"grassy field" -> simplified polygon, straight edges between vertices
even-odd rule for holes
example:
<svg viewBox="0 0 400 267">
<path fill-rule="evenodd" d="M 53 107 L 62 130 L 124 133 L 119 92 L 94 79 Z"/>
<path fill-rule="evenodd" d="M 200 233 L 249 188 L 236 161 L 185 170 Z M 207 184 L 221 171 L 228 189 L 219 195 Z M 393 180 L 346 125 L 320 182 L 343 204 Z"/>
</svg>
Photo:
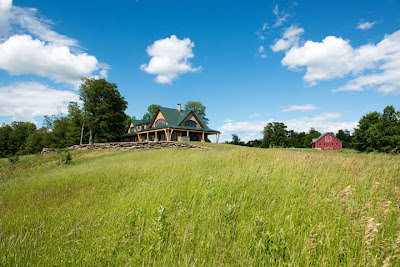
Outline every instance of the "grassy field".
<svg viewBox="0 0 400 267">
<path fill-rule="evenodd" d="M 175 265 L 223 265 L 358 266 L 400 266 L 400 157 L 380 154 L 362 154 L 347 152 L 328 152 L 287 149 L 260 149 L 223 145 L 207 144 L 212 150 L 170 149 L 120 152 L 114 151 L 74 152 L 71 165 L 60 164 L 55 155 L 45 156 L 37 155 L 21 157 L 20 161 L 13 165 L 6 160 L 0 160 L 0 265 Z"/>
</svg>

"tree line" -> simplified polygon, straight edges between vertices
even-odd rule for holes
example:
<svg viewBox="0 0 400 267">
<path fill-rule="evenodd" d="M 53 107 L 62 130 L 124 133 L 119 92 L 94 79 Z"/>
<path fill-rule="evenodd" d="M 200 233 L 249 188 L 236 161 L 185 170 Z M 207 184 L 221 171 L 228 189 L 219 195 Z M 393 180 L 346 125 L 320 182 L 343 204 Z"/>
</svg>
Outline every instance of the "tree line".
<svg viewBox="0 0 400 267">
<path fill-rule="evenodd" d="M 37 128 L 35 124 L 31 122 L 27 122 L 15 121 L 10 124 L 3 124 L 0 128 L 0 158 L 9 157 L 16 155 L 34 154 L 41 152 L 43 148 L 63 148 L 78 144 L 87 143 L 91 144 L 96 143 L 120 141 L 120 136 L 125 133 L 127 129 L 132 118 L 125 113 L 128 104 L 124 97 L 118 92 L 116 84 L 108 82 L 104 79 L 93 79 L 83 78 L 79 91 L 80 99 L 82 103 L 81 107 L 77 102 L 69 102 L 67 109 L 67 115 L 58 115 L 44 116 L 43 124 L 41 128 Z M 198 113 L 206 123 L 208 120 L 206 117 L 206 107 L 197 101 L 188 101 L 185 106 L 185 110 L 192 110 Z M 142 119 L 149 119 L 153 118 L 160 105 L 153 104 L 148 107 L 148 112 L 144 115 Z"/>
<path fill-rule="evenodd" d="M 353 133 L 346 129 L 342 129 L 336 133 L 331 133 L 341 140 L 343 148 L 351 148 L 365 152 L 371 152 L 375 151 L 389 153 L 400 153 L 400 111 L 396 111 L 393 106 L 387 106 L 382 113 L 376 111 L 368 113 L 359 120 L 358 124 Z M 310 148 L 312 140 L 323 134 L 312 128 L 307 132 L 297 132 L 293 130 L 288 130 L 286 125 L 281 122 L 273 122 L 267 124 L 262 131 L 263 138 L 249 141 L 244 143 L 237 134 L 232 134 L 232 140 L 225 142 L 231 144 L 245 146 L 266 148 L 275 147 L 283 147 Z"/>
</svg>

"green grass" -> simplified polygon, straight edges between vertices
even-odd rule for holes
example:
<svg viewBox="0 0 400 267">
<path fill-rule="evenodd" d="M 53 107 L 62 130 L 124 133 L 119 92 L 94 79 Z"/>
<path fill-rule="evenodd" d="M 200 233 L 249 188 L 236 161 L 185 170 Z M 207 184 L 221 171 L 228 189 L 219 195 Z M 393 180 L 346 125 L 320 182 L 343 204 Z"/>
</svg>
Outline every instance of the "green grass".
<svg viewBox="0 0 400 267">
<path fill-rule="evenodd" d="M 6 160 L 0 160 L 0 265 L 178 265 L 231 265 L 350 266 L 354 265 L 375 266 L 388 262 L 389 266 L 399 266 L 400 260 L 400 157 L 381 154 L 361 154 L 350 151 L 340 152 L 326 152 L 290 149 L 258 149 L 227 145 L 206 144 L 212 150 L 169 149 L 122 152 L 114 151 L 74 152 L 72 165 L 60 164 L 56 155 L 45 156 L 37 155 L 22 157 L 17 164 L 12 165 Z"/>
</svg>

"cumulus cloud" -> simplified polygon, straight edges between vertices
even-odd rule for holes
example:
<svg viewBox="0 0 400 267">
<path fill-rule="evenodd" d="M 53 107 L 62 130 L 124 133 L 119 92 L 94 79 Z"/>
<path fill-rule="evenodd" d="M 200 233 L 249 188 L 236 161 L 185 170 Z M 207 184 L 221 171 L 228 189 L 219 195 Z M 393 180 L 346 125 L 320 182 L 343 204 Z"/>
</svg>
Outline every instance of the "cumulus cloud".
<svg viewBox="0 0 400 267">
<path fill-rule="evenodd" d="M 301 111 L 311 111 L 316 109 L 318 108 L 311 104 L 307 104 L 303 105 L 292 105 L 283 109 L 282 111 L 284 112 Z"/>
<path fill-rule="evenodd" d="M 283 36 L 282 38 L 277 40 L 275 44 L 271 45 L 271 49 L 275 52 L 282 51 L 286 50 L 294 46 L 298 46 L 300 39 L 300 35 L 304 34 L 304 30 L 303 28 L 293 25 L 284 30 Z"/>
<path fill-rule="evenodd" d="M 72 53 L 67 46 L 61 46 L 51 43 L 47 43 L 33 38 L 29 35 L 13 35 L 4 42 L 0 44 L 0 69 L 6 70 L 12 75 L 29 74 L 33 74 L 44 77 L 50 78 L 57 82 L 65 82 L 76 86 L 80 84 L 80 77 L 89 77 L 94 72 L 103 67 L 102 72 L 104 76 L 104 68 L 95 57 L 85 53 L 76 55 Z"/>
<path fill-rule="evenodd" d="M 353 130 L 357 125 L 359 121 L 331 121 L 341 118 L 343 114 L 336 112 L 328 112 L 319 114 L 313 117 L 303 117 L 294 119 L 279 121 L 282 122 L 291 130 L 308 132 L 312 127 L 321 132 L 336 132 L 340 129 L 346 129 Z M 229 140 L 232 133 L 233 134 L 237 134 L 243 141 L 247 141 L 262 138 L 262 130 L 268 123 L 276 121 L 272 119 L 253 122 L 232 122 L 222 125 L 219 129 L 221 132 L 221 141 Z"/>
<path fill-rule="evenodd" d="M 367 22 L 369 21 L 363 22 L 362 21 L 358 24 L 357 29 L 364 30 L 364 31 L 370 29 L 374 26 L 376 22 Z"/>
<path fill-rule="evenodd" d="M 148 73 L 157 75 L 155 82 L 163 84 L 170 84 L 182 74 L 189 72 L 201 71 L 201 67 L 194 68 L 188 60 L 194 57 L 193 51 L 194 43 L 189 38 L 179 39 L 174 35 L 170 37 L 155 41 L 153 44 L 147 47 L 147 53 L 151 58 L 149 64 L 141 64 L 140 69 Z"/>
<path fill-rule="evenodd" d="M 313 86 L 319 81 L 343 77 L 350 74 L 355 78 L 335 91 L 361 91 L 369 87 L 376 87 L 382 94 L 391 94 L 400 93 L 400 31 L 397 31 L 392 34 L 386 35 L 382 41 L 377 44 L 368 44 L 355 48 L 350 45 L 350 42 L 339 37 L 331 36 L 326 37 L 322 42 L 306 41 L 303 46 L 297 47 L 293 47 L 287 52 L 282 60 L 282 65 L 287 67 L 291 70 L 298 70 L 305 66 L 306 72 L 303 78 L 308 85 Z"/>
<path fill-rule="evenodd" d="M 94 56 L 81 52 L 78 41 L 56 32 L 51 29 L 52 22 L 39 16 L 37 9 L 31 8 L 22 8 L 17 6 L 13 6 L 11 0 L 0 0 L 0 36 L 2 36 L 0 44 L 0 68 L 12 75 L 31 74 L 52 79 L 57 82 L 70 84 L 77 88 L 80 83 L 81 77 L 89 77 L 102 78 L 107 76 L 108 64 L 100 63 Z"/>
<path fill-rule="evenodd" d="M 41 115 L 54 115 L 60 112 L 66 113 L 68 102 L 73 101 L 79 101 L 79 96 L 72 91 L 64 90 L 56 90 L 51 88 L 46 84 L 35 82 L 22 82 L 0 87 L 0 116 L 12 116 L 13 121 L 29 121 L 34 122 L 34 117 Z"/>
</svg>

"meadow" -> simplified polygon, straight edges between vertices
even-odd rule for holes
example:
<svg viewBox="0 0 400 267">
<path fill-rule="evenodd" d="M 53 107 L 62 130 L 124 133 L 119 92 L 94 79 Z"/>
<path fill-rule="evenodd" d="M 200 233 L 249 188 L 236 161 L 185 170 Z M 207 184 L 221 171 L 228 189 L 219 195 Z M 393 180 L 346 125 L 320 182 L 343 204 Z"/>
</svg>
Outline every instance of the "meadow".
<svg viewBox="0 0 400 267">
<path fill-rule="evenodd" d="M 400 266 L 400 157 L 378 153 L 364 154 L 344 151 L 334 152 L 288 149 L 259 149 L 220 144 L 205 144 L 213 149 L 199 150 L 175 148 L 158 150 L 73 152 L 72 164 L 61 164 L 55 155 L 33 155 L 21 157 L 15 165 L 4 159 L 0 160 L 0 265 L 104 265 L 209 266 L 221 265 L 258 266 Z"/>
</svg>

